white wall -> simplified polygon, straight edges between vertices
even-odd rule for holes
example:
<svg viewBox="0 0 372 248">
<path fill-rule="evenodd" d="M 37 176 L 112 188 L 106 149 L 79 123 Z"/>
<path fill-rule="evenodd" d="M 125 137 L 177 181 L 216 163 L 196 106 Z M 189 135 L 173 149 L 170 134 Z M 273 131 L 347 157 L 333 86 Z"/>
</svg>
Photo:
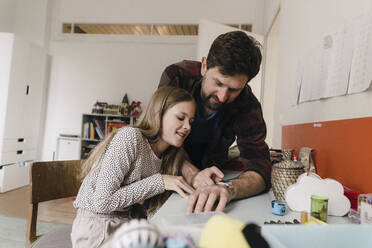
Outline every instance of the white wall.
<svg viewBox="0 0 372 248">
<path fill-rule="evenodd" d="M 223 23 L 253 23 L 253 32 L 262 34 L 263 30 L 263 20 L 264 2 L 261 0 L 233 0 L 229 1 L 221 0 L 190 0 L 186 1 L 178 0 L 163 0 L 159 1 L 139 0 L 112 0 L 108 1 L 96 0 L 56 0 L 58 10 L 60 19 L 64 22 L 112 23 L 184 23 L 197 24 L 201 18 Z"/>
<path fill-rule="evenodd" d="M 372 91 L 363 92 L 363 93 L 332 98 L 313 102 L 308 102 L 295 106 L 291 106 L 290 101 L 290 95 L 294 78 L 297 63 L 303 54 L 310 50 L 321 38 L 326 33 L 333 30 L 338 27 L 345 21 L 350 20 L 360 15 L 371 7 L 371 0 L 365 0 L 351 1 L 347 0 L 282 0 L 281 5 L 281 15 L 279 49 L 279 67 L 276 108 L 275 115 L 274 146 L 280 147 L 281 143 L 281 125 L 343 119 L 372 116 Z"/>
<path fill-rule="evenodd" d="M 46 30 L 48 9 L 48 0 L 16 0 L 16 9 L 14 17 L 14 31 L 18 36 L 34 43 L 42 47 L 46 47 L 47 45 L 45 41 Z"/>
<path fill-rule="evenodd" d="M 264 4 L 263 29 L 263 33 L 266 34 L 267 34 L 277 12 L 280 7 L 280 0 L 264 0 Z"/>
<path fill-rule="evenodd" d="M 0 32 L 11 32 L 16 34 L 17 36 L 29 41 L 42 47 L 46 47 L 46 42 L 45 42 L 47 19 L 46 19 L 48 12 L 47 8 L 49 3 L 48 0 L 0 0 Z"/>
<path fill-rule="evenodd" d="M 15 11 L 16 3 L 14 0 L 0 0 L 0 32 L 13 32 L 13 23 Z"/>
<path fill-rule="evenodd" d="M 120 104 L 123 96 L 127 92 L 130 101 L 139 99 L 145 107 L 150 97 L 157 87 L 163 69 L 168 65 L 181 59 L 195 59 L 196 46 L 194 43 L 186 44 L 115 42 L 91 42 L 75 41 L 67 42 L 51 42 L 50 50 L 52 57 L 52 63 L 51 78 L 49 88 L 48 104 L 42 160 L 52 160 L 56 145 L 56 138 L 60 133 L 81 134 L 81 119 L 83 113 L 90 113 L 92 107 L 97 100 L 104 101 L 114 104 Z"/>
<path fill-rule="evenodd" d="M 275 115 L 274 116 L 275 110 L 276 95 L 278 68 L 278 58 L 279 52 L 278 48 L 279 44 L 280 28 L 280 13 L 276 18 L 273 24 L 271 29 L 268 34 L 266 41 L 265 48 L 266 48 L 264 61 L 265 65 L 263 88 L 263 97 L 262 106 L 264 119 L 266 123 L 267 131 L 267 136 L 265 140 L 269 147 L 278 148 L 273 146 Z"/>
</svg>

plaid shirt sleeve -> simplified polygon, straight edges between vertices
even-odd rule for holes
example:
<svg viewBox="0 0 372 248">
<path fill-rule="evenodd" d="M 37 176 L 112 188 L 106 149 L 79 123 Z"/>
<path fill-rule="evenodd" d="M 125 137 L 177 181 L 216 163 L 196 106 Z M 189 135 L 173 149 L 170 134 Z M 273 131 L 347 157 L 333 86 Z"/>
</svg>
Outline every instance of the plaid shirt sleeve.
<svg viewBox="0 0 372 248">
<path fill-rule="evenodd" d="M 253 106 L 249 112 L 244 113 L 240 113 L 237 118 L 234 125 L 234 130 L 237 136 L 237 142 L 240 153 L 240 159 L 245 166 L 247 171 L 254 171 L 258 173 L 263 177 L 266 186 L 265 191 L 269 190 L 271 186 L 271 164 L 269 154 L 269 150 L 267 145 L 265 141 L 266 135 L 266 125 L 263 118 L 262 114 L 261 107 L 258 101 Z"/>
</svg>

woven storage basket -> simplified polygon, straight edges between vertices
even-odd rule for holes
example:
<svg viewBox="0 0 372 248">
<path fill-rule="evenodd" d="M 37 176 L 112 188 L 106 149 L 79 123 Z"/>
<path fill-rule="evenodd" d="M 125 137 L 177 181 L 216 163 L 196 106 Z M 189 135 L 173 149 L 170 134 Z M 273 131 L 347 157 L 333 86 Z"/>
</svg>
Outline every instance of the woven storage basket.
<svg viewBox="0 0 372 248">
<path fill-rule="evenodd" d="M 274 164 L 272 168 L 272 172 L 271 179 L 272 187 L 275 198 L 280 201 L 285 202 L 285 190 L 292 184 L 296 183 L 297 179 L 301 174 L 305 173 L 304 167 L 295 163 L 291 160 L 293 150 L 288 149 L 283 151 L 283 155 L 284 159 L 282 162 Z"/>
</svg>

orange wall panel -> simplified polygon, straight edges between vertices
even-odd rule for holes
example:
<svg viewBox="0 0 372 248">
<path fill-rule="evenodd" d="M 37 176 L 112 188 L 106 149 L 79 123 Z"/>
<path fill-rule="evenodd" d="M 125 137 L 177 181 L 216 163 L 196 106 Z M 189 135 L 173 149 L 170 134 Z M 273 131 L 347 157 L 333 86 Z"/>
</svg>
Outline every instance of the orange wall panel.
<svg viewBox="0 0 372 248">
<path fill-rule="evenodd" d="M 320 122 L 282 126 L 282 148 L 293 148 L 297 154 L 301 147 L 310 147 L 316 150 L 314 158 L 317 169 L 317 173 L 322 177 L 335 179 L 344 185 L 352 189 L 367 193 L 372 193 L 372 117 L 362 118 L 332 121 Z"/>
</svg>

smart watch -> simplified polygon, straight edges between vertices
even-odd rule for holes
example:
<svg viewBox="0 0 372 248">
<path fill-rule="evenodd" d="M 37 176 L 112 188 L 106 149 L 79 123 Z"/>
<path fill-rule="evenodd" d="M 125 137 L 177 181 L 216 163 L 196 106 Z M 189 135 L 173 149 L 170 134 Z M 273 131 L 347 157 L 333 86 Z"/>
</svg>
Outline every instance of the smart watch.
<svg viewBox="0 0 372 248">
<path fill-rule="evenodd" d="M 235 193 L 234 188 L 232 182 L 232 181 L 221 181 L 216 184 L 218 185 L 223 185 L 227 187 L 231 192 L 232 194 L 231 199 L 232 201 L 235 197 Z"/>
</svg>

